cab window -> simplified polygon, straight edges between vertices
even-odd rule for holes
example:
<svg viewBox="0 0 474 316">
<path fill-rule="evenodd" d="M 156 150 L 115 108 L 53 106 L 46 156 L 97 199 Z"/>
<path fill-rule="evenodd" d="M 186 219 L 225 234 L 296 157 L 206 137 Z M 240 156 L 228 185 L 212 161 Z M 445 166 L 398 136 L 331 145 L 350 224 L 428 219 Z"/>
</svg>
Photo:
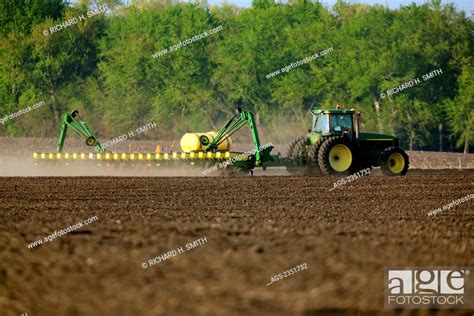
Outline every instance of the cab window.
<svg viewBox="0 0 474 316">
<path fill-rule="evenodd" d="M 331 131 L 336 132 L 343 132 L 345 131 L 352 132 L 352 115 L 348 114 L 334 114 L 332 115 L 331 116 L 330 123 L 330 127 Z"/>
<path fill-rule="evenodd" d="M 328 130 L 329 124 L 328 119 L 328 115 L 322 114 L 320 114 L 320 115 L 316 117 L 316 119 L 314 127 L 314 131 L 317 132 L 327 132 Z"/>
</svg>

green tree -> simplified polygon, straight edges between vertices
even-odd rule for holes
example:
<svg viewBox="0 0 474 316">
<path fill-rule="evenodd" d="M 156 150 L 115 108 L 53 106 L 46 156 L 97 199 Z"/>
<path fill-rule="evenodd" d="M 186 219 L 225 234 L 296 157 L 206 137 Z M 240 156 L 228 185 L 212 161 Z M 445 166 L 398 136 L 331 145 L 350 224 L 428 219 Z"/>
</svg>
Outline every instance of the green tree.
<svg viewBox="0 0 474 316">
<path fill-rule="evenodd" d="M 474 68 L 471 62 L 463 67 L 462 73 L 458 80 L 458 92 L 455 98 L 446 102 L 447 111 L 453 133 L 454 139 L 457 139 L 456 146 L 463 146 L 464 153 L 468 153 L 470 145 L 474 143 L 474 73 Z"/>
<path fill-rule="evenodd" d="M 48 18 L 56 19 L 60 18 L 67 5 L 67 1 L 63 0 L 5 0 L 0 2 L 0 34 L 4 36 L 11 32 L 29 34 L 33 26 L 43 21 Z"/>
</svg>

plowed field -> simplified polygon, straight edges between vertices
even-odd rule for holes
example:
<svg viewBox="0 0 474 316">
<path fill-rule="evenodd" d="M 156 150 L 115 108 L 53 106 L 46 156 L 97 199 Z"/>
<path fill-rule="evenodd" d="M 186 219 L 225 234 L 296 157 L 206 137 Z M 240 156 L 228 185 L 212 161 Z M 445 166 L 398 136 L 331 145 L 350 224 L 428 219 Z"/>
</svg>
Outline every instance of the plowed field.
<svg viewBox="0 0 474 316">
<path fill-rule="evenodd" d="M 32 178 L 0 178 L 0 315 L 142 315 L 379 315 L 471 315 L 474 311 L 458 310 L 391 311 L 383 309 L 384 285 L 384 266 L 474 266 L 474 199 L 430 217 L 426 213 L 474 192 L 474 171 L 410 171 L 406 177 L 384 177 L 373 174 L 331 191 L 337 177 L 293 177 L 288 176 L 228 178 L 211 177 L 121 178 L 102 177 Z M 96 215 L 97 221 L 30 249 L 26 245 Z M 272 276 L 304 263 L 308 268 L 267 286 Z M 180 247 L 185 251 L 145 268 L 144 262 Z M 201 238 L 207 240 L 189 251 L 186 245 Z"/>
</svg>

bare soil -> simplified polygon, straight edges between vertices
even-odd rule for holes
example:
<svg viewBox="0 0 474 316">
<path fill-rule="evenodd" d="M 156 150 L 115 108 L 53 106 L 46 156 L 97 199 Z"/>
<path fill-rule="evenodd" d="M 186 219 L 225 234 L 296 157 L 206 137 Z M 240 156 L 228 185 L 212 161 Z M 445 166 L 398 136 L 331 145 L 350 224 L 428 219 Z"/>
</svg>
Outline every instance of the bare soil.
<svg viewBox="0 0 474 316">
<path fill-rule="evenodd" d="M 428 212 L 474 192 L 474 170 L 453 171 L 410 171 L 406 177 L 384 177 L 374 174 L 329 192 L 338 177 L 297 177 L 268 176 L 236 178 L 200 177 L 137 178 L 87 177 L 0 178 L 0 315 L 132 315 L 443 315 L 471 315 L 474 310 L 383 310 L 384 267 L 405 266 L 474 266 L 474 199 L 431 217 L 426 216 Z M 98 216 L 98 221 L 32 249 L 27 248 L 27 244 L 93 216 Z M 207 243 L 145 269 L 141 265 L 150 259 L 204 237 Z M 308 269 L 267 286 L 272 276 L 305 262 Z"/>
</svg>

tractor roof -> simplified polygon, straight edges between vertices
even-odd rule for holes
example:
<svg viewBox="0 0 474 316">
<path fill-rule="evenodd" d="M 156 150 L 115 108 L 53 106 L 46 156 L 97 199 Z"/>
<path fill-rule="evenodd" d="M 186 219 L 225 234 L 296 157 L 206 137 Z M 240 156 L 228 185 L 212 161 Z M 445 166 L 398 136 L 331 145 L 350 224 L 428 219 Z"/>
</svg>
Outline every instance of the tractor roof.
<svg viewBox="0 0 474 316">
<path fill-rule="evenodd" d="M 352 114 L 356 113 L 356 110 L 354 109 L 312 109 L 311 111 L 312 113 L 317 115 L 318 114 Z"/>
</svg>

